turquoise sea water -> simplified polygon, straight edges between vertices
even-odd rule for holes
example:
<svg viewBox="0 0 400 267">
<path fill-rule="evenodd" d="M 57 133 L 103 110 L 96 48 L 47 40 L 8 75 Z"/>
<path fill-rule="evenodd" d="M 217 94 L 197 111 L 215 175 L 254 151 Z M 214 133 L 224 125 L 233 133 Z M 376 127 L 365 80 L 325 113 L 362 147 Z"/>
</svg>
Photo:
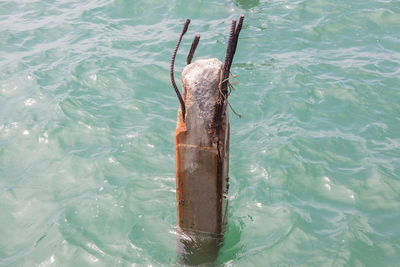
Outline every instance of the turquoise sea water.
<svg viewBox="0 0 400 267">
<path fill-rule="evenodd" d="M 194 33 L 202 34 L 195 58 L 217 57 L 223 61 L 231 19 L 244 13 L 245 19 L 232 69 L 238 75 L 236 89 L 230 96 L 231 103 L 242 119 L 231 114 L 230 180 L 228 229 L 216 263 L 222 266 L 400 266 L 400 2 L 387 0 L 307 0 L 285 1 L 280 0 L 188 1 L 135 0 L 41 1 L 0 1 L 0 266 L 169 266 L 177 264 L 175 191 L 174 136 L 178 103 L 169 80 L 169 61 L 184 20 L 191 17 L 192 22 L 180 48 L 176 62 L 176 77 L 180 76 Z"/>
</svg>

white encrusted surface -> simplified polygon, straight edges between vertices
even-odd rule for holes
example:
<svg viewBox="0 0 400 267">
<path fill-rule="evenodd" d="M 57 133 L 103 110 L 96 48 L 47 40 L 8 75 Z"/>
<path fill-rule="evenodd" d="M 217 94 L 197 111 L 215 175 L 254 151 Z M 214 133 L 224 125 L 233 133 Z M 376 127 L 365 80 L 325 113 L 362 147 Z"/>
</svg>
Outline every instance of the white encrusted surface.
<svg viewBox="0 0 400 267">
<path fill-rule="evenodd" d="M 220 82 L 220 78 L 222 67 L 222 62 L 215 58 L 210 59 L 199 59 L 185 67 L 182 73 L 183 97 L 185 102 L 187 121 L 189 128 L 192 123 L 193 125 L 193 120 L 197 120 L 201 118 L 207 131 L 210 128 L 214 117 L 216 101 L 217 101 L 219 91 L 218 86 Z"/>
</svg>

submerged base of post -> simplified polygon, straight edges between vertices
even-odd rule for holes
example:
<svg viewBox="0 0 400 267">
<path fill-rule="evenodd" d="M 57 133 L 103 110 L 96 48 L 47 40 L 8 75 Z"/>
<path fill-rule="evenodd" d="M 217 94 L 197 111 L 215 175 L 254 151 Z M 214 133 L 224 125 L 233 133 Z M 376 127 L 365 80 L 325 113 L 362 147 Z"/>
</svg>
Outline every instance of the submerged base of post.
<svg viewBox="0 0 400 267">
<path fill-rule="evenodd" d="M 186 266 L 196 266 L 200 264 L 211 264 L 215 263 L 218 257 L 219 248 L 223 245 L 223 235 L 216 235 L 194 231 L 187 230 L 183 230 L 178 228 L 177 235 L 177 249 L 179 263 Z"/>
</svg>

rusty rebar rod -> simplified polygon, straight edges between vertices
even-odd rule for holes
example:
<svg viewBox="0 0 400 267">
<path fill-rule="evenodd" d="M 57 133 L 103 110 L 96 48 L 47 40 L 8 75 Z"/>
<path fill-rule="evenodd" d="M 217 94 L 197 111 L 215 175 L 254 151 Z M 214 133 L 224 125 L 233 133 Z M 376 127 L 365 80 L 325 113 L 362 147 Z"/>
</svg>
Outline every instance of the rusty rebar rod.
<svg viewBox="0 0 400 267">
<path fill-rule="evenodd" d="M 244 15 L 240 15 L 239 21 L 237 26 L 236 26 L 234 38 L 233 43 L 233 45 L 231 59 L 229 67 L 229 71 L 230 69 L 232 64 L 233 58 L 235 54 L 237 45 L 240 32 L 242 28 L 244 17 Z"/>
<path fill-rule="evenodd" d="M 231 28 L 226 53 L 224 65 L 223 69 L 222 82 L 222 93 L 226 98 L 227 92 L 227 87 L 230 69 L 230 66 L 233 59 L 232 50 L 233 52 L 233 43 L 235 35 L 236 25 L 236 19 L 232 20 Z"/>
<path fill-rule="evenodd" d="M 190 24 L 190 19 L 186 19 L 182 31 L 178 40 L 175 48 L 173 54 L 171 61 L 170 71 L 171 81 L 174 88 L 177 96 L 180 102 L 183 120 L 184 122 L 185 120 L 185 104 L 181 95 L 179 91 L 175 82 L 174 73 L 174 64 L 176 55 L 183 36 L 186 32 L 188 28 L 189 22 Z"/>
<path fill-rule="evenodd" d="M 187 64 L 190 64 L 194 55 L 195 52 L 200 39 L 200 34 L 196 34 L 192 43 L 192 45 L 189 53 L 187 57 Z"/>
<path fill-rule="evenodd" d="M 218 135 L 220 131 L 220 126 L 218 122 L 223 114 L 224 107 L 227 103 L 228 91 L 227 89 L 229 81 L 230 68 L 232 64 L 234 55 L 235 53 L 239 35 L 243 24 L 244 16 L 245 15 L 241 15 L 239 19 L 238 25 L 236 27 L 236 19 L 232 20 L 231 28 L 229 38 L 224 65 L 223 67 L 221 81 L 221 88 L 219 100 L 216 106 L 216 111 L 214 117 L 213 123 L 216 128 L 217 134 Z"/>
</svg>

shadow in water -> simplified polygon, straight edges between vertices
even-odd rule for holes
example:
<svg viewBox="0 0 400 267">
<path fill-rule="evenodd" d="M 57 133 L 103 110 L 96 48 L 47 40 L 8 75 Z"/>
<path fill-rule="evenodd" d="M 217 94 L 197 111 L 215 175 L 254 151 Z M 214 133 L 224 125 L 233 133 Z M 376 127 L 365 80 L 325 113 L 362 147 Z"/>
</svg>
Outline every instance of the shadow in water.
<svg viewBox="0 0 400 267">
<path fill-rule="evenodd" d="M 220 247 L 223 245 L 223 235 L 218 235 L 189 230 L 184 230 L 177 228 L 177 250 L 179 263 L 185 266 L 214 266 L 213 263 L 217 260 Z"/>
</svg>

